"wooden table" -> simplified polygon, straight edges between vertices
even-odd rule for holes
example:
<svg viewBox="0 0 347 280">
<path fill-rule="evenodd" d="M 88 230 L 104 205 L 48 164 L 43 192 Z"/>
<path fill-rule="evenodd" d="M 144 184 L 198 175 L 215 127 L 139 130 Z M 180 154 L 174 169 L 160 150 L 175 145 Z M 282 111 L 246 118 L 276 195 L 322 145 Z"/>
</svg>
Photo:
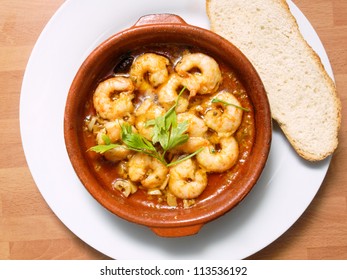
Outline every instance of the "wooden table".
<svg viewBox="0 0 347 280">
<path fill-rule="evenodd" d="M 0 125 L 0 259 L 108 259 L 108 257 L 92 248 L 77 237 L 54 215 L 36 187 L 26 163 L 21 143 L 19 127 L 19 102 L 22 79 L 30 53 L 41 31 L 54 13 L 64 1 L 60 0 L 34 0 L 30 1 L 20 0 L 0 0 Z M 345 152 L 347 147 L 346 117 L 344 114 L 340 134 L 340 144 L 332 159 L 328 173 L 318 193 L 309 207 L 295 224 L 283 235 L 267 247 L 248 259 L 347 259 L 347 157 Z M 332 65 L 340 98 L 345 106 L 347 94 L 347 0 L 293 0 L 311 22 L 324 44 Z"/>
</svg>

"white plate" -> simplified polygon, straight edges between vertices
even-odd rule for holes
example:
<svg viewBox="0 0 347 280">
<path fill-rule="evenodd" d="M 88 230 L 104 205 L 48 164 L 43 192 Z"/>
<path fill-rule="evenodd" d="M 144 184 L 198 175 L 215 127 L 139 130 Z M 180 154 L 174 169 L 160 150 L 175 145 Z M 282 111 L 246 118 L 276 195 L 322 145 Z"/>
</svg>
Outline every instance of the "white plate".
<svg viewBox="0 0 347 280">
<path fill-rule="evenodd" d="M 324 178 L 331 159 L 314 164 L 301 160 L 292 149 L 278 128 L 274 129 L 272 146 L 268 162 L 260 180 L 254 189 L 237 208 L 220 218 L 204 226 L 199 235 L 175 239 L 161 238 L 145 227 L 126 222 L 110 213 L 97 203 L 83 187 L 75 174 L 66 152 L 63 135 L 63 117 L 66 97 L 73 78 L 83 60 L 98 44 L 116 32 L 132 25 L 142 15 L 153 13 L 175 13 L 184 18 L 188 23 L 208 28 L 209 24 L 205 12 L 205 0 L 187 0 L 164 1 L 148 0 L 142 1 L 130 0 L 124 1 L 104 0 L 100 1 L 90 0 L 71 0 L 65 2 L 48 23 L 35 45 L 25 72 L 20 102 L 20 122 L 23 145 L 28 164 L 38 188 L 53 211 L 70 230 L 91 246 L 114 259 L 242 259 L 256 252 L 271 243 L 281 235 L 300 217 L 316 194 Z M 318 53 L 331 76 L 332 72 L 326 53 L 317 35 L 308 21 L 296 6 L 289 1 L 290 6 L 300 26 L 305 37 Z"/>
</svg>

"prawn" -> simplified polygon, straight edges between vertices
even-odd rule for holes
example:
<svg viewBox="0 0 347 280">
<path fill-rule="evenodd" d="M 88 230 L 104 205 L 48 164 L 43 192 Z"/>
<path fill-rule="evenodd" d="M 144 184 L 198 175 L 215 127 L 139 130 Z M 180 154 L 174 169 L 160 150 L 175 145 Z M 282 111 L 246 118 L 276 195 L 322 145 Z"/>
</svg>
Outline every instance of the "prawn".
<svg viewBox="0 0 347 280">
<path fill-rule="evenodd" d="M 169 183 L 169 189 L 172 194 L 179 198 L 184 199 L 192 199 L 197 197 L 203 192 L 207 185 L 207 174 L 205 170 L 199 167 L 194 159 L 191 158 L 186 160 L 171 167 L 169 172 L 170 176 Z"/>
<path fill-rule="evenodd" d="M 134 107 L 131 100 L 135 97 L 133 93 L 134 89 L 134 86 L 131 80 L 128 78 L 120 76 L 115 76 L 104 81 L 99 84 L 94 93 L 93 97 L 93 101 L 94 107 L 99 115 L 104 119 L 113 120 L 117 118 L 122 118 L 128 116 L 134 111 Z"/>
<path fill-rule="evenodd" d="M 232 136 L 226 137 L 220 139 L 219 145 L 213 145 L 211 144 L 204 148 L 201 152 L 196 155 L 196 159 L 201 166 L 209 172 L 217 172 L 221 173 L 231 168 L 236 162 L 238 158 L 239 152 L 239 148 L 236 139 Z"/>
<path fill-rule="evenodd" d="M 165 108 L 167 110 L 171 108 L 176 102 L 177 100 L 180 87 L 187 87 L 186 79 L 185 79 L 177 74 L 173 73 L 175 74 L 171 74 L 167 82 L 159 89 L 158 94 L 158 100 L 159 104 Z M 178 103 L 176 108 L 176 112 L 179 113 L 184 112 L 187 110 L 189 103 L 188 99 L 182 96 L 178 99 Z"/>
<path fill-rule="evenodd" d="M 242 109 L 236 107 L 231 105 L 227 105 L 221 102 L 211 103 L 214 98 L 224 101 L 227 103 L 236 105 L 237 106 L 241 106 L 240 103 L 234 95 L 226 91 L 221 91 L 214 96 L 209 102 L 205 111 L 204 119 L 207 126 L 218 133 L 218 135 L 229 136 L 233 134 L 237 130 L 240 125 L 242 121 L 242 117 L 243 113 Z"/>
<path fill-rule="evenodd" d="M 217 62 L 211 57 L 202 53 L 191 53 L 189 54 L 183 55 L 182 59 L 175 65 L 175 70 L 180 76 L 188 78 L 190 81 L 187 87 L 190 91 L 190 97 L 194 97 L 197 93 L 204 94 L 208 94 L 214 92 L 219 86 L 222 81 L 222 76 L 221 71 Z M 198 71 L 191 73 L 197 69 Z"/>
<path fill-rule="evenodd" d="M 163 56 L 152 53 L 146 53 L 136 57 L 130 69 L 130 77 L 134 84 L 136 89 L 144 91 L 153 87 L 155 88 L 167 81 L 169 76 L 167 67 L 169 64 L 169 59 Z"/>
<path fill-rule="evenodd" d="M 186 121 L 188 121 L 189 126 L 188 127 L 187 131 L 190 137 L 191 136 L 195 137 L 198 136 L 205 136 L 203 135 L 207 132 L 208 128 L 205 124 L 204 120 L 198 117 L 192 113 L 184 112 L 186 113 L 181 113 L 177 114 L 177 122 L 180 123 Z"/>
<path fill-rule="evenodd" d="M 189 136 L 188 141 L 183 144 L 175 148 L 175 151 L 182 151 L 186 153 L 193 153 L 202 147 L 207 146 L 210 142 L 206 139 L 204 137 L 208 129 L 203 120 L 195 115 L 191 113 L 185 112 L 186 113 L 181 113 L 177 115 L 177 122 L 180 123 L 186 121 L 188 121 L 188 127 L 187 132 Z"/>
<path fill-rule="evenodd" d="M 131 157 L 128 163 L 128 172 L 130 180 L 134 182 L 140 182 L 143 187 L 148 189 L 157 188 L 163 185 L 163 184 L 167 178 L 168 172 L 168 168 L 162 163 L 157 159 L 145 154 L 141 153 L 137 153 Z"/>
</svg>

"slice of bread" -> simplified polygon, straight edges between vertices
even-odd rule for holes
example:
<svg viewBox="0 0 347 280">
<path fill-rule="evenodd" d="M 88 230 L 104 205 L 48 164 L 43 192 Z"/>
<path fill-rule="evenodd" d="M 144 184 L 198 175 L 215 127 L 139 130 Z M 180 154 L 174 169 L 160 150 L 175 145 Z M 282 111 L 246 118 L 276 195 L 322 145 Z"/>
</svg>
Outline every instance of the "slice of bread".
<svg viewBox="0 0 347 280">
<path fill-rule="evenodd" d="M 332 154 L 338 143 L 338 133 L 341 121 L 341 104 L 336 91 L 335 85 L 325 70 L 318 56 L 305 40 L 299 30 L 296 20 L 289 10 L 289 6 L 285 0 L 206 0 L 207 14 L 210 20 L 211 30 L 224 37 L 240 49 L 252 63 L 258 72 L 263 82 L 269 98 L 273 119 L 277 121 L 289 141 L 300 156 L 311 161 L 321 160 Z"/>
</svg>

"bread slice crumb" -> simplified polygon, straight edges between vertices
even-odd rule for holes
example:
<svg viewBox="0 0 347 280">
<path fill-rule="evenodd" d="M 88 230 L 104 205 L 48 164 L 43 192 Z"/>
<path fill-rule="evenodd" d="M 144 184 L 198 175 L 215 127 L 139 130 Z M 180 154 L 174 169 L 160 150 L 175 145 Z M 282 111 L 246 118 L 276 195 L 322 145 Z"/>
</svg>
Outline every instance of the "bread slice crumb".
<svg viewBox="0 0 347 280">
<path fill-rule="evenodd" d="M 338 144 L 338 133 L 341 122 L 341 103 L 338 97 L 334 83 L 327 73 L 318 56 L 305 40 L 299 30 L 298 25 L 285 0 L 206 0 L 206 6 L 207 14 L 210 20 L 211 30 L 227 39 L 242 51 L 252 63 L 258 72 L 263 82 L 268 95 L 273 119 L 278 123 L 287 138 L 297 153 L 306 160 L 317 161 L 324 159 L 333 153 Z"/>
</svg>

